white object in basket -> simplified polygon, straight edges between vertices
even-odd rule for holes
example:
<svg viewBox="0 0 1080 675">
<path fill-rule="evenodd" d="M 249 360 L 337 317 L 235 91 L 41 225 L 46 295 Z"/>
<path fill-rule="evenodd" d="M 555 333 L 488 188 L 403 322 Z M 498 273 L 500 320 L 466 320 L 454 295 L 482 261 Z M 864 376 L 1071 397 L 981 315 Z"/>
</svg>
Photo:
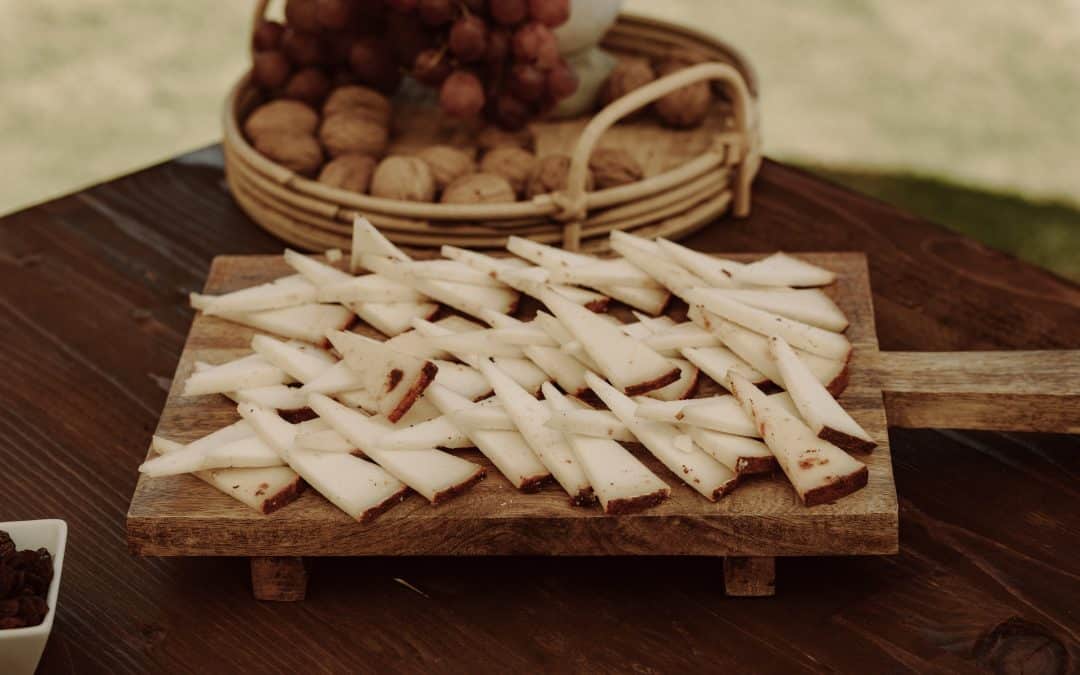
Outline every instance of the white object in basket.
<svg viewBox="0 0 1080 675">
<path fill-rule="evenodd" d="M 53 560 L 53 577 L 47 594 L 48 612 L 43 622 L 36 626 L 14 629 L 0 630 L 0 673 L 7 675 L 31 675 L 35 670 L 43 652 L 52 628 L 57 606 L 59 589 L 67 536 L 67 525 L 65 521 L 57 519 L 0 522 L 0 530 L 5 531 L 12 537 L 17 550 L 45 548 L 51 553 Z"/>
</svg>

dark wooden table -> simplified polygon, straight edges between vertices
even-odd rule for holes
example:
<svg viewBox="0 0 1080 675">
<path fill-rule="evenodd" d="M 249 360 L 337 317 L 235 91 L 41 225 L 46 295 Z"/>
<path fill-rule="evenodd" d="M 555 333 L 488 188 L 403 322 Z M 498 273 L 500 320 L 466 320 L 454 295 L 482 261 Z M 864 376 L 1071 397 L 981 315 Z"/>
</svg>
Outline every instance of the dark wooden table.
<svg viewBox="0 0 1080 675">
<path fill-rule="evenodd" d="M 306 603 L 262 604 L 250 598 L 247 559 L 138 559 L 125 546 L 124 515 L 190 321 L 186 293 L 200 288 L 214 254 L 279 252 L 283 245 L 254 226 L 231 201 L 224 185 L 216 146 L 0 219 L 0 363 L 8 370 L 0 401 L 0 520 L 61 517 L 71 526 L 59 614 L 42 665 L 42 672 L 227 672 L 567 670 L 586 672 L 791 672 L 833 670 L 853 672 L 944 671 L 1066 672 L 1078 668 L 1080 621 L 1080 443 L 1072 436 L 893 429 L 890 434 L 901 506 L 901 553 L 894 557 L 780 560 L 776 598 L 725 598 L 719 561 L 711 559 L 338 559 L 317 561 Z M 767 162 L 756 185 L 753 217 L 720 222 L 688 240 L 695 248 L 714 251 L 861 250 L 868 252 L 881 347 L 893 350 L 1039 349 L 1080 347 L 1080 287 L 946 230 L 777 163 Z"/>
</svg>

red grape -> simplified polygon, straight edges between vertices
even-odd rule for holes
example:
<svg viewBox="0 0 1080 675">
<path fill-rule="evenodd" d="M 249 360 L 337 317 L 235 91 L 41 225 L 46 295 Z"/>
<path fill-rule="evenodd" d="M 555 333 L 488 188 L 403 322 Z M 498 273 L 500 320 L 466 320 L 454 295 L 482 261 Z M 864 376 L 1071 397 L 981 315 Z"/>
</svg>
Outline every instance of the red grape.
<svg viewBox="0 0 1080 675">
<path fill-rule="evenodd" d="M 469 12 L 476 14 L 485 14 L 487 9 L 486 4 L 486 0 L 462 0 L 462 2 Z"/>
<path fill-rule="evenodd" d="M 391 56 L 389 46 L 386 42 L 377 38 L 368 36 L 357 39 L 350 50 L 349 59 L 350 67 L 363 83 L 377 88 L 383 91 L 393 91 L 399 82 L 400 74 Z"/>
<path fill-rule="evenodd" d="M 498 97 L 494 105 L 493 118 L 498 125 L 509 131 L 516 131 L 524 127 L 532 116 L 533 112 L 527 105 L 509 94 L 504 93 Z"/>
<path fill-rule="evenodd" d="M 452 69 L 449 60 L 443 50 L 433 49 L 426 49 L 418 54 L 413 66 L 412 75 L 421 83 L 431 86 L 439 86 L 449 75 Z"/>
<path fill-rule="evenodd" d="M 569 0 L 529 0 L 529 10 L 530 16 L 533 20 L 538 21 L 549 27 L 556 27 L 562 25 L 569 19 L 570 13 L 570 5 Z"/>
<path fill-rule="evenodd" d="M 457 70 L 450 75 L 443 83 L 440 92 L 440 105 L 447 114 L 462 118 L 472 118 L 477 116 L 484 107 L 485 99 L 482 85 L 478 77 L 469 71 Z"/>
<path fill-rule="evenodd" d="M 419 0 L 418 10 L 421 20 L 426 24 L 430 26 L 439 26 L 447 23 L 453 20 L 457 14 L 457 9 L 451 0 Z"/>
<path fill-rule="evenodd" d="M 499 24 L 510 26 L 524 21 L 528 15 L 528 9 L 527 0 L 489 0 L 489 7 L 492 18 Z"/>
<path fill-rule="evenodd" d="M 287 0 L 284 10 L 286 21 L 290 27 L 307 32 L 315 32 L 321 28 L 317 15 L 316 0 Z"/>
<path fill-rule="evenodd" d="M 547 87 L 548 93 L 553 101 L 559 101 L 575 93 L 579 85 L 579 81 L 576 74 L 565 61 L 561 61 L 547 73 Z"/>
<path fill-rule="evenodd" d="M 516 59 L 525 62 L 535 62 L 543 69 L 548 69 L 556 65 L 559 60 L 558 44 L 554 34 L 547 26 L 537 22 L 531 22 L 517 29 L 513 37 L 513 51 Z"/>
<path fill-rule="evenodd" d="M 319 24 L 324 28 L 332 30 L 342 30 L 346 28 L 350 22 L 352 11 L 352 3 L 348 0 L 316 0 L 316 8 L 315 13 Z"/>
<path fill-rule="evenodd" d="M 301 70 L 294 74 L 287 83 L 283 92 L 283 97 L 302 101 L 317 107 L 330 91 L 331 82 L 326 73 L 319 69 L 313 67 Z"/>
<path fill-rule="evenodd" d="M 295 30 L 290 27 L 286 29 L 282 39 L 282 47 L 285 53 L 293 63 L 302 66 L 316 65 L 324 61 L 325 55 L 322 43 L 316 35 Z"/>
<path fill-rule="evenodd" d="M 420 51 L 433 45 L 432 36 L 428 32 L 415 13 L 404 14 L 397 12 L 392 12 L 387 16 L 386 37 L 398 64 L 404 67 L 411 67 Z"/>
<path fill-rule="evenodd" d="M 475 15 L 466 15 L 454 22 L 449 35 L 449 48 L 461 61 L 467 63 L 476 61 L 484 57 L 487 50 L 487 41 L 488 33 L 487 26 L 484 21 Z"/>
<path fill-rule="evenodd" d="M 503 66 L 508 61 L 511 49 L 511 34 L 506 30 L 501 28 L 497 28 L 490 31 L 488 36 L 487 47 L 484 59 L 489 66 Z"/>
<path fill-rule="evenodd" d="M 276 89 L 284 85 L 291 73 L 292 69 L 290 63 L 283 53 L 275 50 L 259 51 L 253 56 L 252 69 L 252 76 L 259 85 L 267 89 Z"/>
<path fill-rule="evenodd" d="M 544 96 L 546 85 L 546 78 L 544 73 L 534 65 L 526 63 L 519 63 L 514 65 L 510 73 L 509 85 L 512 93 L 518 98 L 526 102 L 535 102 Z"/>
<path fill-rule="evenodd" d="M 284 31 L 284 27 L 279 23 L 275 21 L 268 21 L 264 20 L 259 22 L 253 32 L 252 42 L 254 51 L 262 51 L 276 49 L 280 46 Z"/>
<path fill-rule="evenodd" d="M 387 5 L 392 9 L 402 13 L 410 12 L 416 9 L 418 4 L 418 0 L 385 0 Z"/>
</svg>

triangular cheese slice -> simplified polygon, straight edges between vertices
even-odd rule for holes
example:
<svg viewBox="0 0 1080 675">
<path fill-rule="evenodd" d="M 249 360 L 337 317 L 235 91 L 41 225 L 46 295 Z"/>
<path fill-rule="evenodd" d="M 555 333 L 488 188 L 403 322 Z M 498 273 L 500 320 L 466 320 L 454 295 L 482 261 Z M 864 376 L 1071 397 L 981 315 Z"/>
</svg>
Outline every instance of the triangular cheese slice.
<svg viewBox="0 0 1080 675">
<path fill-rule="evenodd" d="M 551 475 L 533 451 L 522 435 L 515 430 L 484 430 L 462 425 L 460 427 L 473 443 L 516 488 L 525 491 L 534 490 Z M 468 411 L 484 410 L 486 406 L 476 404 L 444 387 L 433 385 L 426 396 L 444 413 L 446 419 L 457 420 L 459 415 Z"/>
<path fill-rule="evenodd" d="M 404 261 L 410 260 L 409 256 L 391 242 L 363 216 L 355 216 L 353 224 L 352 246 L 350 261 L 350 271 L 355 273 L 364 269 L 362 265 L 361 256 L 365 254 L 387 257 Z"/>
<path fill-rule="evenodd" d="M 305 487 L 303 480 L 297 473 L 287 466 L 276 466 L 263 468 L 217 469 L 196 472 L 192 474 L 227 495 L 263 514 L 269 514 L 287 505 L 296 499 Z M 178 443 L 155 437 L 154 450 L 165 455 L 182 451 L 186 447 Z"/>
<path fill-rule="evenodd" d="M 611 411 L 590 409 L 584 403 L 569 409 L 552 411 L 552 415 L 547 422 L 547 426 L 564 433 L 572 433 L 600 438 L 605 438 L 621 442 L 637 442 L 637 440 L 626 426 Z"/>
<path fill-rule="evenodd" d="M 870 452 L 876 447 L 876 442 L 839 404 L 786 342 L 776 337 L 770 338 L 771 354 L 781 375 L 783 385 L 790 395 L 801 417 L 819 437 L 849 451 Z"/>
<path fill-rule="evenodd" d="M 759 261 L 746 265 L 734 273 L 733 277 L 738 283 L 765 286 L 811 287 L 828 285 L 835 281 L 836 276 L 833 272 L 780 252 Z"/>
<path fill-rule="evenodd" d="M 804 504 L 810 506 L 831 502 L 860 489 L 868 483 L 868 468 L 834 445 L 817 437 L 798 417 L 785 411 L 744 378 L 734 375 L 730 378 L 729 386 L 748 414 L 753 417 L 763 439 L 774 455 Z"/>
<path fill-rule="evenodd" d="M 546 426 L 550 413 L 545 405 L 522 388 L 493 363 L 486 360 L 479 363 L 480 369 L 488 379 L 501 403 L 534 453 L 569 495 L 572 503 L 578 505 L 588 504 L 595 499 L 587 477 L 560 433 Z"/>
<path fill-rule="evenodd" d="M 694 393 L 698 384 L 700 373 L 699 369 L 690 362 L 683 359 L 669 359 L 672 363 L 680 369 L 679 379 L 664 387 L 648 392 L 648 397 L 663 401 L 681 400 L 690 398 Z"/>
<path fill-rule="evenodd" d="M 479 317 L 488 309 L 507 314 L 512 313 L 518 304 L 518 293 L 508 288 L 495 288 L 438 281 L 417 276 L 404 264 L 385 257 L 365 255 L 362 259 L 362 264 L 376 273 L 411 287 L 433 299 L 468 315 Z"/>
<path fill-rule="evenodd" d="M 242 403 L 237 410 L 252 426 L 260 437 L 285 458 L 290 467 L 329 501 L 355 520 L 368 522 L 401 501 L 407 492 L 406 486 L 392 475 L 375 464 L 349 454 L 339 453 L 315 452 L 299 449 L 296 444 L 297 429 L 271 411 Z"/>
<path fill-rule="evenodd" d="M 196 364 L 196 369 L 184 383 L 183 396 L 195 396 L 222 393 L 257 387 L 284 384 L 292 380 L 287 373 L 267 361 L 259 354 L 253 354 L 219 365 L 206 367 Z"/>
<path fill-rule="evenodd" d="M 435 504 L 441 503 L 466 490 L 484 477 L 483 467 L 433 448 L 414 450 L 384 450 L 380 444 L 380 439 L 387 434 L 386 427 L 360 413 L 319 394 L 313 394 L 309 400 L 309 405 L 336 430 L 358 446 L 366 455 L 400 480 Z"/>
<path fill-rule="evenodd" d="M 363 321 L 383 334 L 389 337 L 394 337 L 409 330 L 414 319 L 429 319 L 438 313 L 439 307 L 435 302 L 415 303 L 391 303 L 387 304 L 375 303 L 353 303 L 349 302 L 344 304 Z"/>
<path fill-rule="evenodd" d="M 265 335 L 254 335 L 251 344 L 253 350 L 269 362 L 285 371 L 289 376 L 303 383 L 316 379 L 336 363 L 337 359 L 327 351 L 305 343 L 287 343 Z"/>
<path fill-rule="evenodd" d="M 742 263 L 725 259 L 699 252 L 663 238 L 658 238 L 656 242 L 660 249 L 669 259 L 705 281 L 711 286 L 719 288 L 727 288 L 736 286 L 731 277 L 735 271 L 743 267 Z"/>
<path fill-rule="evenodd" d="M 290 275 L 277 280 L 217 296 L 193 294 L 193 303 L 207 315 L 224 316 L 228 314 L 258 312 L 315 303 L 318 289 L 301 275 Z"/>
<path fill-rule="evenodd" d="M 684 434 L 673 425 L 641 419 L 635 415 L 637 404 L 593 373 L 586 376 L 591 389 L 628 428 L 641 443 L 676 476 L 711 501 L 715 501 L 735 487 L 737 475 L 730 469 L 708 455 L 691 443 L 688 447 L 677 440 Z"/>
<path fill-rule="evenodd" d="M 835 303 L 820 289 L 780 289 L 776 290 L 762 289 L 740 289 L 699 289 L 699 293 L 704 296 L 724 297 L 793 320 L 833 332 L 843 332 L 849 325 L 847 318 Z"/>
<path fill-rule="evenodd" d="M 348 366 L 358 375 L 364 384 L 361 388 L 374 395 L 378 411 L 394 423 L 404 415 L 432 381 L 437 373 L 437 367 L 431 362 L 395 351 L 384 344 L 356 334 L 338 331 L 329 334 L 329 338 Z"/>
<path fill-rule="evenodd" d="M 652 241 L 617 231 L 612 231 L 610 238 L 611 246 L 617 252 L 624 256 L 627 260 L 652 277 L 674 294 L 685 299 L 684 294 L 690 289 L 709 285 L 705 281 L 668 259 L 656 243 Z"/>
<path fill-rule="evenodd" d="M 166 452 L 163 448 L 175 450 L 172 446 L 160 442 L 166 440 L 154 435 L 151 447 L 161 455 L 146 461 L 139 467 L 139 472 L 155 477 L 188 473 L 211 467 L 206 464 L 205 455 L 207 450 L 231 443 L 237 440 L 254 437 L 255 432 L 245 421 L 241 420 L 215 431 L 186 445 L 180 450 Z"/>
<path fill-rule="evenodd" d="M 669 497 L 670 488 L 625 448 L 614 440 L 564 432 L 564 436 L 594 489 L 605 513 L 615 515 L 635 512 L 656 506 Z M 548 382 L 543 389 L 546 402 L 552 413 L 572 411 L 576 406 Z"/>
<path fill-rule="evenodd" d="M 686 425 L 685 429 L 698 447 L 739 475 L 769 473 L 776 469 L 778 465 L 772 453 L 762 441 L 744 436 L 729 434 L 700 427 Z"/>
<path fill-rule="evenodd" d="M 325 334 L 332 330 L 344 330 L 353 322 L 354 316 L 352 311 L 339 305 L 323 304 L 304 304 L 285 308 L 247 313 L 222 313 L 221 318 L 290 339 L 300 340 L 320 346 L 327 345 Z"/>
</svg>

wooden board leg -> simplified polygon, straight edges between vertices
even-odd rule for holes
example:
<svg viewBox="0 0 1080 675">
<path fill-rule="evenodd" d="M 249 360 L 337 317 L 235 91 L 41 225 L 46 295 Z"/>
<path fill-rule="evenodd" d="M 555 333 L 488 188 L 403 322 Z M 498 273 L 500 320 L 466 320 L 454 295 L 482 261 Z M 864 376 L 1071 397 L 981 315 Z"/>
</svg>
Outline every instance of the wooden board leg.
<svg viewBox="0 0 1080 675">
<path fill-rule="evenodd" d="M 251 562 L 251 572 L 253 595 L 258 600 L 290 602 L 305 600 L 308 575 L 304 559 L 300 557 L 252 557 Z"/>
<path fill-rule="evenodd" d="M 775 557 L 725 557 L 724 562 L 725 593 L 730 596 L 751 597 L 773 596 L 775 592 Z"/>
</svg>

